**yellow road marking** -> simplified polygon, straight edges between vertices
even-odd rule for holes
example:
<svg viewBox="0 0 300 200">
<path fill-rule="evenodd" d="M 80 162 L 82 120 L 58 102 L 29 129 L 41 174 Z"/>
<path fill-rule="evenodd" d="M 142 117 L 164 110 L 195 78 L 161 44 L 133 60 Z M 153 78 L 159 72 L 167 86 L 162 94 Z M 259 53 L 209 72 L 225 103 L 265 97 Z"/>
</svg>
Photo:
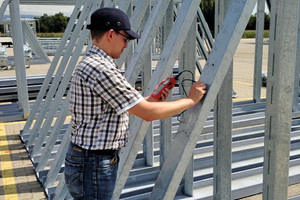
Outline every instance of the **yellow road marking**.
<svg viewBox="0 0 300 200">
<path fill-rule="evenodd" d="M 253 84 L 246 83 L 237 81 L 233 81 L 233 83 L 243 84 L 244 85 L 253 86 Z"/>
<path fill-rule="evenodd" d="M 10 155 L 7 139 L 4 139 L 5 138 L 6 138 L 5 124 L 1 123 L 0 124 L 0 137 L 3 138 L 3 139 L 0 140 L 0 161 L 2 173 L 3 186 L 4 192 L 5 200 L 14 200 L 18 199 L 18 196 L 15 184 L 13 169 L 11 160 Z"/>
</svg>

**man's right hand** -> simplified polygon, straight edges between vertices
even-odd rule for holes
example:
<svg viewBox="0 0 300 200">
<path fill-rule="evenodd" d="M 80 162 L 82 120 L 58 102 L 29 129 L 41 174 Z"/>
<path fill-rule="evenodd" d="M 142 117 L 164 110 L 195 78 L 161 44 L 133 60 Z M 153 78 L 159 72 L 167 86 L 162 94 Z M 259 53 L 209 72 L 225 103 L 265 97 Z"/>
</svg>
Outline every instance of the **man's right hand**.
<svg viewBox="0 0 300 200">
<path fill-rule="evenodd" d="M 202 98 L 206 92 L 206 85 L 201 81 L 196 81 L 198 82 L 193 83 L 191 87 L 189 92 L 188 97 L 189 98 L 193 100 L 195 104 L 199 102 Z"/>
</svg>

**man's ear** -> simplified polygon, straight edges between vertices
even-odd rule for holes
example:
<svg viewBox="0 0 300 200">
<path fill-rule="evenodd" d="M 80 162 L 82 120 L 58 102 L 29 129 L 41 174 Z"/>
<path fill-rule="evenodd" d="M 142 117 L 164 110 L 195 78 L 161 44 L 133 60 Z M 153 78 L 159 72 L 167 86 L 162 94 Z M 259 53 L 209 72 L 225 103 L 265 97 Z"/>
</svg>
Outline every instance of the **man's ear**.
<svg viewBox="0 0 300 200">
<path fill-rule="evenodd" d="M 109 41 L 113 36 L 113 31 L 114 33 L 113 29 L 111 29 L 108 31 L 107 32 L 108 35 L 107 36 Z"/>
</svg>

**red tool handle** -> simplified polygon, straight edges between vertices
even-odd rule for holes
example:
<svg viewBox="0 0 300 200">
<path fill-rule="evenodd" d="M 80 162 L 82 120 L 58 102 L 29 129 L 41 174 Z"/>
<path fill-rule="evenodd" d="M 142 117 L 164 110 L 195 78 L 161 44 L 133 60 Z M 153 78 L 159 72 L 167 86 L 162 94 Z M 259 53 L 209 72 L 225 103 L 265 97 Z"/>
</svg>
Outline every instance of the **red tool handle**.
<svg viewBox="0 0 300 200">
<path fill-rule="evenodd" d="M 161 97 L 162 91 L 166 88 L 171 89 L 176 82 L 176 79 L 172 77 L 168 77 L 165 81 L 161 82 L 158 88 L 153 92 L 151 96 L 155 98 L 156 99 L 160 99 Z"/>
</svg>

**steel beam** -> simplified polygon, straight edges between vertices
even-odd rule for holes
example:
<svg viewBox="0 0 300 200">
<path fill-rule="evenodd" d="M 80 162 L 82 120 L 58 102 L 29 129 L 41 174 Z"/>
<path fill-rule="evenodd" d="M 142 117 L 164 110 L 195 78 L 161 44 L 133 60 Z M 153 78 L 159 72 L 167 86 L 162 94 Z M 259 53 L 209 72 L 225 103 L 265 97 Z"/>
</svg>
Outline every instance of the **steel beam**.
<svg viewBox="0 0 300 200">
<path fill-rule="evenodd" d="M 191 26 L 186 39 L 182 48 L 182 50 L 179 59 L 179 72 L 184 72 L 182 71 L 187 70 L 192 71 L 194 75 L 196 72 L 195 66 L 196 54 L 196 45 L 195 40 L 191 40 L 191 38 L 197 39 L 196 38 L 196 28 L 197 30 L 196 22 L 196 15 L 193 20 L 192 26 Z M 194 178 L 193 180 L 194 170 L 194 156 L 193 153 L 190 157 L 190 159 L 188 167 L 183 178 L 183 193 L 188 196 L 193 196 L 193 186 Z M 191 85 L 194 82 L 186 80 L 194 80 L 195 75 L 191 76 L 191 74 L 187 73 L 185 73 L 180 76 L 178 82 L 182 84 L 179 85 L 181 96 L 183 98 L 185 98 L 189 91 Z"/>
<path fill-rule="evenodd" d="M 150 95 L 157 84 L 164 78 L 172 74 L 173 67 L 178 56 L 181 48 L 187 35 L 197 11 L 200 1 L 188 0 L 183 2 L 178 15 L 174 23 L 167 41 L 161 54 L 161 57 L 157 65 L 153 75 L 147 89 L 145 93 L 146 96 Z M 120 154 L 121 155 L 119 175 L 118 174 L 117 187 L 115 188 L 114 197 L 117 199 L 120 195 L 133 164 L 135 158 L 139 149 L 141 143 L 150 124 L 146 122 L 139 118 L 137 118 L 132 124 L 130 128 L 131 137 L 129 140 L 127 147 L 123 148 Z M 159 4 L 154 5 L 160 8 L 154 8 L 149 17 L 150 21 L 148 25 L 148 21 L 145 26 L 152 24 L 156 28 L 156 23 L 161 20 L 163 16 L 159 16 L 159 19 L 155 20 L 151 18 L 153 18 L 152 13 L 159 14 L 157 13 L 161 7 L 161 3 L 166 4 L 164 3 L 167 2 L 166 8 L 168 5 L 169 1 L 164 1 Z M 146 52 L 141 53 L 141 51 L 144 51 L 145 44 L 150 41 L 146 39 L 142 40 L 142 38 L 137 47 L 136 55 L 141 55 Z M 148 30 L 142 33 L 145 33 L 144 37 L 152 34 L 152 31 Z M 133 64 L 134 63 L 141 62 L 134 58 L 135 54 L 131 60 Z M 135 75 L 129 73 L 131 81 L 135 80 Z M 136 66 L 135 70 L 139 70 L 141 66 Z M 129 70 L 131 73 L 135 73 L 133 71 Z"/>
<path fill-rule="evenodd" d="M 7 7 L 9 4 L 11 0 L 4 0 L 2 3 L 1 7 L 0 8 L 0 22 L 2 22 L 2 19 L 7 8 Z"/>
<path fill-rule="evenodd" d="M 169 4 L 170 0 L 158 0 L 154 6 L 146 23 L 140 39 L 139 44 L 136 48 L 134 53 L 125 73 L 125 76 L 129 83 L 133 85 L 135 82 L 143 64 L 144 64 L 144 60 L 149 52 L 150 51 L 150 47 L 156 34 L 156 32 L 161 23 L 167 8 Z M 155 83 L 156 84 L 160 83 L 158 79 Z"/>
<path fill-rule="evenodd" d="M 38 95 L 36 99 L 33 107 L 24 127 L 22 131 L 21 136 L 32 133 L 37 131 L 37 128 L 30 130 L 32 124 L 36 118 L 38 116 L 42 116 L 38 118 L 38 120 L 42 120 L 47 110 L 43 108 L 40 112 L 39 110 L 41 108 L 42 108 L 44 97 L 49 86 L 51 80 L 56 69 L 56 74 L 62 74 L 64 70 L 63 66 L 62 68 L 57 67 L 58 63 L 59 63 L 67 42 L 75 23 L 81 10 L 81 6 L 84 5 L 84 4 L 86 0 L 78 0 L 70 17 L 70 19 L 58 48 L 49 68 L 45 79 Z M 54 84 L 58 84 L 57 80 Z M 52 101 L 50 97 L 48 101 Z M 39 123 L 38 121 L 34 123 Z"/>
<path fill-rule="evenodd" d="M 172 118 L 168 118 L 166 119 L 160 120 L 160 165 L 161 167 L 167 155 L 171 145 L 172 125 Z M 166 14 L 164 18 L 164 22 L 162 33 L 162 46 L 166 43 L 168 35 L 169 35 L 172 28 L 173 23 L 174 11 L 174 0 L 171 0 L 169 6 L 168 6 Z M 172 100 L 172 95 L 174 91 L 175 90 L 171 90 L 169 95 L 168 100 Z M 160 47 L 163 48 L 163 47 L 164 46 Z"/>
<path fill-rule="evenodd" d="M 85 5 L 83 12 L 82 12 L 72 35 L 65 54 L 60 64 L 60 68 L 65 69 L 65 73 L 60 75 L 57 72 L 55 77 L 59 82 L 59 83 L 51 85 L 50 90 L 47 95 L 49 104 L 44 104 L 43 109 L 47 111 L 45 117 L 46 120 L 42 123 L 35 123 L 34 127 L 37 131 L 32 133 L 29 138 L 27 142 L 27 146 L 34 145 L 34 149 L 40 149 L 46 136 L 47 131 L 50 127 L 56 112 L 61 102 L 63 96 L 70 81 L 73 72 L 84 45 L 89 34 L 89 30 L 82 28 L 84 24 L 88 18 L 89 14 L 94 10 L 96 10 L 97 6 L 92 6 L 95 1 L 94 1 L 89 1 L 87 5 Z M 35 153 L 39 152 L 34 150 L 30 156 L 34 156 L 34 152 Z M 37 119 L 41 122 L 44 120 Z"/>
<path fill-rule="evenodd" d="M 298 24 L 297 39 L 296 56 L 295 74 L 294 77 L 294 89 L 293 100 L 292 111 L 295 112 L 299 110 L 298 105 L 299 98 L 300 92 L 300 31 L 299 26 L 300 28 L 300 22 L 299 17 L 300 19 L 300 14 L 298 13 Z M 297 12 L 300 12 L 300 8 L 299 7 L 299 11 Z"/>
<path fill-rule="evenodd" d="M 143 144 L 143 154 L 145 158 L 145 165 L 148 166 L 153 166 L 154 164 L 154 142 L 153 127 L 153 123 L 151 122 L 146 134 Z M 141 70 L 142 80 L 142 91 L 146 91 L 146 89 L 148 85 L 152 75 L 152 55 L 150 50 L 145 60 L 145 64 L 143 65 L 143 69 Z M 147 15 L 148 17 L 151 11 L 150 5 L 147 11 Z"/>
<path fill-rule="evenodd" d="M 53 185 L 57 177 L 62 166 L 64 162 L 70 139 L 69 139 L 71 134 L 72 128 L 70 123 L 65 133 L 62 141 L 58 151 L 48 173 L 44 183 L 43 184 L 45 188 L 47 188 Z"/>
<path fill-rule="evenodd" d="M 262 72 L 262 68 L 263 50 L 263 42 L 264 26 L 265 4 L 265 0 L 258 0 L 257 7 L 257 14 L 256 27 L 255 52 L 254 71 L 254 75 L 253 94 L 253 98 L 255 102 L 260 102 L 261 100 L 261 92 L 262 80 L 261 76 Z"/>
<path fill-rule="evenodd" d="M 67 115 L 69 114 L 68 103 L 69 94 L 68 94 L 64 103 L 62 107 L 62 112 L 61 110 L 60 114 L 55 122 L 48 139 L 43 149 L 41 150 L 40 148 L 36 149 L 33 148 L 34 155 L 37 155 L 40 151 L 42 159 L 38 162 L 35 169 L 37 173 L 45 168 L 48 160 L 49 160 L 53 147 L 54 146 L 60 132 L 61 131 L 65 121 Z M 34 157 L 32 158 L 33 162 L 35 160 Z M 34 151 L 38 151 L 39 152 L 34 152 Z"/>
<path fill-rule="evenodd" d="M 173 199 L 174 197 L 185 170 L 189 162 L 190 156 L 193 152 L 199 136 L 201 132 L 206 119 L 213 105 L 215 99 L 230 65 L 235 51 L 241 38 L 252 12 L 257 1 L 238 0 L 234 0 L 228 11 L 228 14 L 225 18 L 219 33 L 209 57 L 207 61 L 200 79 L 208 86 L 208 91 L 202 102 L 188 110 L 189 115 L 180 126 L 173 141 L 170 151 L 173 154 L 168 156 L 164 164 L 157 180 L 151 194 L 151 199 Z"/>
<path fill-rule="evenodd" d="M 265 148 L 263 186 L 263 200 L 278 200 L 287 199 L 289 164 L 290 141 L 291 119 L 292 109 L 293 85 L 294 83 L 293 79 L 295 71 L 295 56 L 297 40 L 297 36 L 299 4 L 299 0 L 284 1 L 286 0 L 273 0 L 272 5 L 270 29 L 270 41 L 268 71 L 267 98 L 266 113 L 265 142 Z"/>
<path fill-rule="evenodd" d="M 11 32 L 14 46 L 13 50 L 14 54 L 14 59 L 16 76 L 18 93 L 18 103 L 19 107 L 23 109 L 23 115 L 24 119 L 27 119 L 30 113 L 29 106 L 28 92 L 26 76 L 24 54 L 23 45 L 24 45 L 22 29 L 20 13 L 19 1 L 18 0 L 14 0 L 10 2 L 9 6 L 11 21 Z"/>
<path fill-rule="evenodd" d="M 73 50 L 78 38 L 81 31 L 82 25 L 86 19 L 88 15 L 91 4 L 91 2 L 86 2 L 87 4 L 85 5 L 83 10 L 79 18 L 72 34 L 71 39 L 67 46 L 65 51 L 66 51 L 60 63 L 55 76 L 48 93 L 47 94 L 46 99 L 34 125 L 31 131 L 30 137 L 28 139 L 25 143 L 27 147 L 33 145 L 36 138 L 40 131 L 40 130 L 42 126 L 44 130 L 47 128 L 45 127 L 52 123 L 42 124 L 45 116 L 48 115 L 49 117 L 49 112 L 53 113 L 54 110 L 50 110 L 50 104 L 51 104 L 53 100 L 54 94 L 56 98 L 57 96 L 56 91 L 59 92 L 63 92 L 58 90 L 57 91 L 58 87 L 67 87 L 67 85 L 64 85 L 60 84 L 62 80 L 62 77 L 66 80 L 66 76 L 63 76 L 63 74 L 65 70 L 71 56 Z M 78 57 L 76 58 L 73 54 L 72 59 L 78 59 Z M 72 75 L 67 73 L 65 74 L 69 77 Z M 48 118 L 46 119 L 50 120 L 54 119 Z M 52 103 L 51 107 L 54 108 Z M 60 57 L 62 55 L 58 55 L 60 59 Z M 43 87 L 44 85 L 46 83 L 43 83 Z M 75 47 L 78 49 L 78 46 Z M 40 145 L 39 143 L 36 145 Z M 75 67 L 74 65 L 73 68 Z M 43 136 L 38 136 L 41 137 Z"/>
<path fill-rule="evenodd" d="M 36 56 L 42 59 L 46 62 L 50 62 L 50 60 L 47 55 L 45 51 L 38 40 L 37 39 L 32 29 L 26 20 L 23 20 L 22 23 L 22 27 L 23 31 L 25 38 L 24 36 L 26 43 L 27 41 L 29 45 L 32 50 Z"/>
<path fill-rule="evenodd" d="M 214 174 L 213 181 L 214 199 L 219 200 L 231 200 L 231 172 L 232 148 L 231 150 L 232 142 L 232 100 L 233 82 L 232 84 L 233 76 L 233 62 L 231 62 L 230 66 L 224 80 L 216 99 L 214 107 L 214 167 L 213 165 Z M 215 4 L 215 34 L 217 35 L 222 24 L 225 16 L 228 11 L 229 6 L 232 0 L 228 1 L 217 0 Z"/>
</svg>

